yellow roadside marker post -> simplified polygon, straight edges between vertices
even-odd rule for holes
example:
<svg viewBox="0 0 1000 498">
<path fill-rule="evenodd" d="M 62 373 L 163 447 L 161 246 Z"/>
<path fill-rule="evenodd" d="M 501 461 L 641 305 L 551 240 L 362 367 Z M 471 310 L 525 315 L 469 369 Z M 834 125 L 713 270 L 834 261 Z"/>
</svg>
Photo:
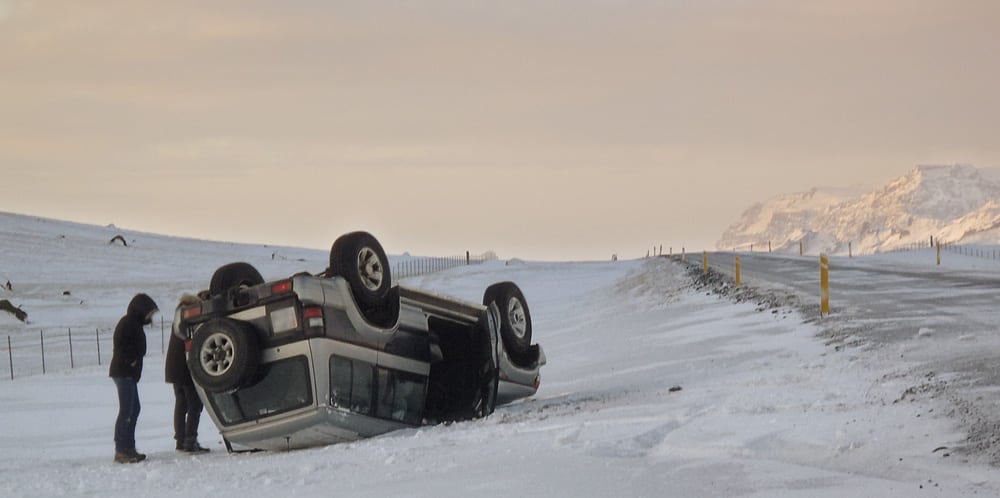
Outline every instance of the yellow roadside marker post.
<svg viewBox="0 0 1000 498">
<path fill-rule="evenodd" d="M 741 267 L 740 258 L 737 254 L 735 257 L 735 283 L 736 287 L 741 286 Z"/>
<path fill-rule="evenodd" d="M 941 246 L 939 241 L 936 246 L 937 258 L 937 266 L 941 266 Z"/>
<path fill-rule="evenodd" d="M 707 251 L 703 251 L 703 262 L 704 274 L 708 274 L 708 260 Z"/>
<path fill-rule="evenodd" d="M 830 314 L 829 296 L 829 260 L 826 254 L 820 254 L 820 276 L 821 298 L 821 316 Z"/>
</svg>

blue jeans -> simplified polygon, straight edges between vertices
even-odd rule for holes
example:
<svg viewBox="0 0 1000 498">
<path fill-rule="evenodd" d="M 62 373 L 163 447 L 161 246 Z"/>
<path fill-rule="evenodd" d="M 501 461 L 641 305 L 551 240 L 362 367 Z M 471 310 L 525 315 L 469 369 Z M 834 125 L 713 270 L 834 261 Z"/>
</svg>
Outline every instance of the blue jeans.
<svg viewBox="0 0 1000 498">
<path fill-rule="evenodd" d="M 127 377 L 114 377 L 112 379 L 116 385 L 119 402 L 119 411 L 115 426 L 115 452 L 135 452 L 135 432 L 137 421 L 140 411 L 140 404 L 136 379 Z"/>
</svg>

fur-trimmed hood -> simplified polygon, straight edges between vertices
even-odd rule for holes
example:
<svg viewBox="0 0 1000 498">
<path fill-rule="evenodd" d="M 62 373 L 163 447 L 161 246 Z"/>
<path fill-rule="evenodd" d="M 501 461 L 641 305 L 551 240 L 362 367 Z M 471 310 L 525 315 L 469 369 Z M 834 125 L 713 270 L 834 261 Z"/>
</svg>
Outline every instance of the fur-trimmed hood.
<svg viewBox="0 0 1000 498">
<path fill-rule="evenodd" d="M 201 301 L 197 296 L 185 293 L 183 293 L 179 300 L 178 306 L 189 306 L 197 303 Z"/>
</svg>

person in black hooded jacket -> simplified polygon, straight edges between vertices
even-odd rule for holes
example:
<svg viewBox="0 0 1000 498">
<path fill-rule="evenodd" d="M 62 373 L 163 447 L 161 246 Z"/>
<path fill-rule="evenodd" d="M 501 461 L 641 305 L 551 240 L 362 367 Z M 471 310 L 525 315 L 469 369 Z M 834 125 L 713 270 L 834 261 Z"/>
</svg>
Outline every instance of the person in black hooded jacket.
<svg viewBox="0 0 1000 498">
<path fill-rule="evenodd" d="M 140 293 L 134 296 L 128 306 L 127 313 L 119 321 L 114 332 L 113 345 L 113 354 L 109 370 L 109 375 L 116 385 L 119 401 L 119 410 L 115 426 L 115 463 L 134 463 L 144 460 L 146 455 L 137 452 L 135 444 L 135 430 L 140 408 L 138 393 L 138 382 L 141 377 L 143 366 L 143 358 L 146 353 L 146 339 L 143 327 L 151 323 L 153 314 L 158 311 L 157 305 L 148 295 Z"/>
</svg>

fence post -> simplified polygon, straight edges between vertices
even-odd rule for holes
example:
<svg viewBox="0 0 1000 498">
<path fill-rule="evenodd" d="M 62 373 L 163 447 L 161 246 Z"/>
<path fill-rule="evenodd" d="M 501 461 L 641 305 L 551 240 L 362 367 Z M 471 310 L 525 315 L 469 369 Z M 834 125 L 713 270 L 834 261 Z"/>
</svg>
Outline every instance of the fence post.
<svg viewBox="0 0 1000 498">
<path fill-rule="evenodd" d="M 73 350 L 72 333 L 71 328 L 68 328 L 69 348 L 70 351 L 71 369 L 75 368 L 74 355 Z"/>
<path fill-rule="evenodd" d="M 12 355 L 11 339 L 9 335 L 8 336 L 8 347 L 9 359 L 10 375 L 12 382 L 14 379 L 14 373 Z"/>
<path fill-rule="evenodd" d="M 45 358 L 44 337 L 44 330 L 40 330 L 41 355 L 42 369 L 44 375 L 46 372 Z"/>
<path fill-rule="evenodd" d="M 101 365 L 101 354 L 99 336 L 99 328 L 95 328 L 95 335 L 97 347 L 98 364 Z"/>
<path fill-rule="evenodd" d="M 829 260 L 826 254 L 820 254 L 820 266 L 821 306 L 821 316 L 825 315 L 829 315 L 830 311 L 829 302 Z"/>
<path fill-rule="evenodd" d="M 735 257 L 735 286 L 740 288 L 741 284 L 741 265 L 740 258 L 737 254 Z"/>
</svg>

